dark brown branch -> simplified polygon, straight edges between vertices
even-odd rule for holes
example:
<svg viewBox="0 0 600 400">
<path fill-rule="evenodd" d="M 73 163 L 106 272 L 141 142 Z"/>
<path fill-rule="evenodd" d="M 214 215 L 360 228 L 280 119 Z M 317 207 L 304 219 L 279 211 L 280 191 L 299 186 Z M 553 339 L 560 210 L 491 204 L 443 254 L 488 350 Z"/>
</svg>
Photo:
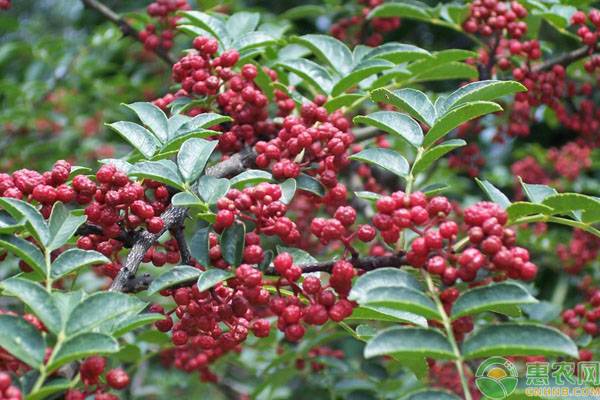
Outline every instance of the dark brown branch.
<svg viewBox="0 0 600 400">
<path fill-rule="evenodd" d="M 179 250 L 181 257 L 181 263 L 185 265 L 191 265 L 192 258 L 189 247 L 186 240 L 183 225 L 179 225 L 172 230 L 172 232 L 178 244 Z"/>
<path fill-rule="evenodd" d="M 98 1 L 94 0 L 81 0 L 83 4 L 84 4 L 90 8 L 95 10 L 101 14 L 107 19 L 119 27 L 124 36 L 129 36 L 139 41 L 139 32 L 130 24 L 111 9 Z M 161 47 L 159 47 L 153 51 L 157 56 L 170 65 L 174 65 L 177 61 L 176 58 L 167 51 Z"/>
<path fill-rule="evenodd" d="M 352 258 L 347 260 L 356 268 L 367 271 L 383 268 L 399 268 L 408 263 L 404 254 L 398 254 L 387 256 L 372 256 Z M 133 277 L 128 280 L 124 288 L 123 292 L 137 292 L 145 290 L 149 287 L 153 279 L 148 273 L 140 277 Z M 327 272 L 331 272 L 336 260 L 331 261 L 321 262 L 311 264 L 300 265 L 303 273 Z M 264 272 L 265 275 L 272 276 L 279 276 L 273 267 L 269 267 Z M 180 285 L 184 286 L 194 280 L 187 282 L 181 282 Z"/>
<path fill-rule="evenodd" d="M 587 46 L 584 46 L 570 52 L 559 55 L 561 56 L 556 57 L 534 67 L 533 70 L 535 72 L 545 71 L 551 69 L 555 65 L 561 65 L 566 66 L 576 61 L 586 57 L 596 51 L 596 49 L 591 49 Z"/>
</svg>

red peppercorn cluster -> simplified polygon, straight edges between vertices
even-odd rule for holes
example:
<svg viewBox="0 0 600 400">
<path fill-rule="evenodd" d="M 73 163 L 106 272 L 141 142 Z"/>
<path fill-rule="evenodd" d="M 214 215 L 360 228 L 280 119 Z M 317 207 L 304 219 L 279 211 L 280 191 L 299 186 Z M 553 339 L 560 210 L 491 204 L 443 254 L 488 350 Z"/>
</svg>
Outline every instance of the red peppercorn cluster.
<svg viewBox="0 0 600 400">
<path fill-rule="evenodd" d="M 371 10 L 383 3 L 383 0 L 359 0 L 358 3 L 364 7 L 357 14 L 340 19 L 333 24 L 330 30 L 331 35 L 342 41 L 346 41 L 352 44 L 365 44 L 369 46 L 379 46 L 383 41 L 383 34 L 391 32 L 399 28 L 401 24 L 400 18 L 396 17 L 385 17 L 387 18 L 378 17 L 368 20 L 367 17 Z"/>
<path fill-rule="evenodd" d="M 331 188 L 337 185 L 337 172 L 348 165 L 348 150 L 353 141 L 353 137 L 349 130 L 351 124 L 340 112 L 336 111 L 330 115 L 323 106 L 325 98 L 319 95 L 314 102 L 304 104 L 301 109 L 300 117 L 289 116 L 284 120 L 282 128 L 278 132 L 277 137 L 268 141 L 260 141 L 256 143 L 255 149 L 258 154 L 256 162 L 260 168 L 266 168 L 270 166 L 274 177 L 278 179 L 294 178 L 299 175 L 302 167 L 313 163 L 318 166 L 310 173 L 319 175 L 321 181 L 326 187 Z"/>
<path fill-rule="evenodd" d="M 110 369 L 105 375 L 104 372 L 106 368 L 106 361 L 103 357 L 97 356 L 91 356 L 84 360 L 81 364 L 79 371 L 82 382 L 85 386 L 85 390 L 69 389 L 65 396 L 65 400 L 85 400 L 89 396 L 93 396 L 97 400 L 119 400 L 118 396 L 112 393 L 108 393 L 109 388 L 116 390 L 121 390 L 128 386 L 130 382 L 129 375 L 121 368 Z M 106 384 L 102 383 L 101 378 L 104 373 L 105 380 Z"/>
<path fill-rule="evenodd" d="M 583 270 L 588 264 L 596 259 L 600 251 L 600 239 L 593 235 L 579 229 L 574 229 L 571 240 L 566 244 L 559 244 L 557 247 L 557 254 L 563 264 L 565 271 L 572 274 L 577 274 Z"/>
<path fill-rule="evenodd" d="M 384 241 L 389 244 L 396 244 L 403 230 L 408 229 L 420 235 L 411 244 L 407 257 L 408 262 L 415 267 L 425 267 L 432 274 L 441 276 L 445 285 L 453 285 L 459 277 L 463 282 L 471 282 L 475 280 L 479 271 L 484 268 L 514 279 L 530 280 L 536 277 L 537 267 L 529 261 L 529 254 L 526 249 L 515 246 L 516 236 L 514 231 L 504 227 L 507 221 L 507 213 L 497 205 L 489 202 L 480 202 L 464 210 L 464 218 L 470 243 L 470 247 L 457 254 L 452 248 L 460 228 L 457 223 L 447 219 L 452 207 L 447 198 L 439 196 L 428 199 L 423 193 L 417 192 L 409 196 L 401 192 L 396 192 L 389 196 L 384 196 L 376 202 L 377 213 L 372 220 L 373 224 L 379 231 Z"/>
<path fill-rule="evenodd" d="M 79 237 L 77 246 L 85 250 L 96 250 L 114 261 L 104 268 L 106 275 L 114 277 L 120 268 L 118 253 L 123 247 L 123 236 L 127 237 L 136 229 L 143 226 L 151 233 L 160 233 L 164 228 L 164 222 L 159 215 L 168 207 L 170 200 L 170 193 L 164 185 L 151 181 L 144 181 L 144 186 L 130 180 L 125 173 L 121 172 L 113 164 L 105 164 L 96 172 L 96 183 L 88 177 L 81 174 L 73 178 L 72 186 L 76 194 L 76 201 L 81 204 L 88 204 L 85 211 L 89 223 L 100 228 L 100 232 Z"/>
<path fill-rule="evenodd" d="M 6 10 L 10 9 L 11 5 L 11 0 L 0 0 L 0 10 Z"/>
<path fill-rule="evenodd" d="M 0 197 L 8 197 L 30 201 L 35 201 L 42 205 L 41 210 L 42 214 L 47 218 L 51 211 L 53 205 L 57 200 L 67 204 L 75 199 L 75 192 L 66 183 L 69 177 L 71 169 L 71 165 L 63 159 L 55 163 L 52 169 L 41 174 L 36 171 L 26 169 L 22 169 L 14 172 L 10 175 L 5 173 L 0 173 Z"/>
<path fill-rule="evenodd" d="M 480 170 L 486 165 L 486 161 L 480 150 L 479 146 L 475 143 L 471 143 L 461 148 L 449 156 L 448 161 L 448 166 L 453 169 L 466 172 L 469 176 L 474 177 L 479 176 Z"/>
<path fill-rule="evenodd" d="M 579 11 L 574 13 L 571 19 L 572 24 L 576 27 L 578 27 L 577 34 L 585 45 L 589 46 L 592 51 L 596 48 L 596 45 L 600 36 L 600 11 L 596 9 L 593 9 L 588 12 L 587 18 L 585 12 Z M 586 25 L 588 18 L 594 28 L 593 32 L 588 25 Z"/>
<path fill-rule="evenodd" d="M 300 234 L 295 223 L 285 216 L 288 208 L 281 200 L 282 192 L 279 185 L 264 182 L 253 187 L 249 187 L 242 190 L 233 189 L 228 192 L 226 196 L 218 200 L 217 205 L 218 210 L 214 229 L 219 232 L 233 224 L 236 218 L 252 222 L 255 227 L 254 231 L 257 239 L 259 233 L 269 236 L 278 236 L 284 243 L 293 244 L 298 241 Z M 247 244 L 244 254 L 244 261 L 250 264 L 259 264 L 262 260 L 262 248 L 260 252 L 252 246 L 258 246 L 259 243 L 249 245 Z"/>
<path fill-rule="evenodd" d="M 598 335 L 600 331 L 598 324 L 600 320 L 600 291 L 595 291 L 593 295 L 589 297 L 586 302 L 577 304 L 572 308 L 564 310 L 562 314 L 562 319 L 566 326 L 564 328 L 570 336 L 574 336 L 575 337 L 584 332 L 594 337 Z"/>
<path fill-rule="evenodd" d="M 144 29 L 139 32 L 139 39 L 147 50 L 153 51 L 160 47 L 165 50 L 170 50 L 173 46 L 173 41 L 177 32 L 176 28 L 177 22 L 180 18 L 176 13 L 183 10 L 190 10 L 191 8 L 186 0 L 157 0 L 148 5 L 147 12 L 150 17 L 154 18 L 156 22 L 152 24 L 147 24 Z"/>
<path fill-rule="evenodd" d="M 195 51 L 190 52 L 176 63 L 173 67 L 172 75 L 175 82 L 181 83 L 181 89 L 174 94 L 168 94 L 162 98 L 155 100 L 154 104 L 164 109 L 174 100 L 179 97 L 196 96 L 205 100 L 206 106 L 189 110 L 188 114 L 193 115 L 212 109 L 230 116 L 234 120 L 231 126 L 218 137 L 220 151 L 225 152 L 239 151 L 244 144 L 254 145 L 258 136 L 271 137 L 276 133 L 276 126 L 269 118 L 268 98 L 255 82 L 259 72 L 254 64 L 246 64 L 240 67 L 240 73 L 233 70 L 239 59 L 239 53 L 235 49 L 224 51 L 218 55 L 218 43 L 215 39 L 201 36 L 194 39 L 193 44 Z M 287 116 L 294 108 L 296 103 L 281 91 L 277 89 L 274 93 L 279 116 Z M 263 66 L 264 73 L 274 82 L 277 78 L 276 72 Z"/>
<path fill-rule="evenodd" d="M 175 265 L 179 263 L 181 257 L 178 242 L 174 239 L 169 239 L 162 243 L 156 243 L 148 249 L 143 258 L 142 262 L 151 263 L 157 267 L 161 267 L 167 264 Z"/>
<path fill-rule="evenodd" d="M 306 366 L 307 361 L 311 362 L 310 363 L 310 368 L 312 372 L 319 372 L 325 369 L 326 365 L 318 360 L 319 358 L 326 357 L 341 360 L 345 358 L 343 351 L 335 349 L 325 346 L 318 346 L 309 350 L 306 357 L 297 358 L 295 361 L 295 367 L 299 370 L 303 370 Z"/>
<path fill-rule="evenodd" d="M 302 274 L 301 268 L 293 263 L 293 259 L 289 253 L 280 253 L 273 261 L 276 272 L 286 280 L 297 291 L 301 291 L 304 297 L 309 300 L 308 304 L 301 302 L 299 296 L 277 297 L 271 298 L 270 309 L 278 317 L 277 326 L 280 331 L 284 332 L 286 339 L 293 342 L 300 340 L 304 335 L 305 329 L 302 322 L 309 325 L 322 325 L 330 319 L 336 322 L 341 321 L 352 314 L 353 304 L 345 298 L 350 290 L 352 278 L 357 274 L 352 264 L 344 260 L 337 261 L 332 268 L 329 285 L 323 286 L 319 278 L 312 276 L 308 276 L 303 280 L 301 288 L 295 284 Z M 341 298 L 337 298 L 336 291 Z"/>
<path fill-rule="evenodd" d="M 469 7 L 469 16 L 463 24 L 463 28 L 466 32 L 474 34 L 479 34 L 483 36 L 490 36 L 496 32 L 501 32 L 505 31 L 510 37 L 519 38 L 523 36 L 527 31 L 527 25 L 523 20 L 528 14 L 527 9 L 516 1 L 509 2 L 496 0 L 474 0 Z"/>
<path fill-rule="evenodd" d="M 591 158 L 590 157 L 592 149 L 587 145 L 583 144 L 581 145 L 575 142 L 570 142 L 559 149 L 553 148 L 549 149 L 547 156 L 550 162 L 553 164 L 556 171 L 559 175 L 571 181 L 573 181 L 577 179 L 582 171 L 590 168 L 592 164 Z"/>
<path fill-rule="evenodd" d="M 16 386 L 12 384 L 12 378 L 8 373 L 4 372 L 0 372 L 0 400 L 22 400 L 23 396 L 20 389 Z"/>
</svg>

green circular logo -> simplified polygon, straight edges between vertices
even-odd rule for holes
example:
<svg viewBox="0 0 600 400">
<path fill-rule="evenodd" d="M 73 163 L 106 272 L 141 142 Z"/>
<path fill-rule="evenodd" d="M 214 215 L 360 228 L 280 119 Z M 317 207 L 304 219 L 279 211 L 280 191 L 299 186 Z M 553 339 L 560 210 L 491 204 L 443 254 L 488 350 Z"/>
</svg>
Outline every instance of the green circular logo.
<svg viewBox="0 0 600 400">
<path fill-rule="evenodd" d="M 475 383 L 480 392 L 489 398 L 496 400 L 504 399 L 514 392 L 518 383 L 518 373 L 514 364 L 508 360 L 502 357 L 491 357 L 481 364 L 477 369 Z"/>
</svg>

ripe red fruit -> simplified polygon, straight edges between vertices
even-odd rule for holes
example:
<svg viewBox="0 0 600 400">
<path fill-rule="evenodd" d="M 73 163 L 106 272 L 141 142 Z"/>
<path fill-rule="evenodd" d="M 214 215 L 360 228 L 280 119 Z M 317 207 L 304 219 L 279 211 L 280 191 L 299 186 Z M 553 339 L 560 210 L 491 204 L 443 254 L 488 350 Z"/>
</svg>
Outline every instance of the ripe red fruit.
<svg viewBox="0 0 600 400">
<path fill-rule="evenodd" d="M 376 235 L 376 231 L 372 226 L 368 225 L 361 225 L 358 230 L 357 235 L 359 239 L 360 240 L 364 242 L 368 242 L 373 240 L 374 239 Z"/>
<path fill-rule="evenodd" d="M 151 217 L 146 223 L 149 232 L 154 234 L 158 233 L 163 230 L 164 226 L 164 222 L 162 218 L 158 217 Z"/>
<path fill-rule="evenodd" d="M 292 256 L 288 253 L 283 252 L 276 256 L 273 263 L 274 263 L 275 270 L 281 275 L 285 273 L 293 264 L 293 260 Z"/>
<path fill-rule="evenodd" d="M 111 370 L 107 373 L 106 378 L 108 385 L 114 389 L 120 390 L 128 386 L 130 382 L 130 379 L 127 373 L 121 368 L 117 368 Z"/>
</svg>

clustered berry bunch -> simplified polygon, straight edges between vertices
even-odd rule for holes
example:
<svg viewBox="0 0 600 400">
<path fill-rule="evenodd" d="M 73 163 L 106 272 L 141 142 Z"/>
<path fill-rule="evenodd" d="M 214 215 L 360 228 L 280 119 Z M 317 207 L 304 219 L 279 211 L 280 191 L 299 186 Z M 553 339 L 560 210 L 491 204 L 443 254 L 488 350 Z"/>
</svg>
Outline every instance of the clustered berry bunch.
<svg viewBox="0 0 600 400">
<path fill-rule="evenodd" d="M 5 173 L 0 173 L 0 197 L 6 197 L 31 201 L 35 201 L 42 205 L 40 212 L 47 218 L 50 214 L 53 204 L 57 201 L 68 203 L 74 200 L 76 196 L 72 188 L 65 184 L 68 181 L 71 170 L 71 165 L 63 159 L 55 163 L 52 169 L 41 174 L 36 171 L 25 169 L 17 170 L 10 175 Z"/>
<path fill-rule="evenodd" d="M 572 24 L 579 29 L 577 29 L 577 34 L 585 45 L 589 46 L 590 50 L 594 51 L 600 36 L 600 11 L 596 9 L 591 9 L 586 18 L 586 14 L 584 12 L 580 11 L 575 12 L 571 18 Z M 592 72 L 596 68 L 600 66 L 600 57 L 595 57 L 589 61 L 585 68 L 588 72 Z M 592 25 L 594 30 L 592 30 L 586 23 L 588 18 Z"/>
<path fill-rule="evenodd" d="M 254 235 L 263 234 L 269 236 L 277 235 L 285 244 L 293 244 L 298 241 L 300 234 L 295 223 L 285 216 L 288 208 L 281 200 L 282 193 L 280 185 L 266 183 L 260 183 L 259 185 L 241 190 L 233 189 L 228 192 L 226 196 L 218 200 L 217 205 L 218 210 L 213 228 L 218 232 L 231 226 L 237 218 L 254 223 Z M 244 255 L 244 261 L 251 264 L 259 264 L 263 258 L 262 250 L 258 243 L 249 245 L 247 240 Z"/>
<path fill-rule="evenodd" d="M 500 0 L 474 0 L 469 7 L 469 16 L 463 24 L 463 28 L 466 32 L 474 34 L 476 33 L 485 36 L 491 36 L 496 32 L 500 32 L 506 31 L 509 36 L 515 38 L 521 38 L 527 31 L 527 24 L 523 20 L 528 14 L 526 8 L 516 1 L 509 2 Z"/>
<path fill-rule="evenodd" d="M 11 0 L 0 0 L 0 10 L 6 10 L 10 9 L 11 5 Z"/>
<path fill-rule="evenodd" d="M 537 275 L 537 267 L 529 261 L 529 254 L 526 249 L 515 246 L 516 236 L 514 231 L 505 227 L 508 218 L 506 212 L 497 205 L 489 202 L 480 202 L 464 210 L 464 220 L 468 235 L 469 247 L 458 253 L 453 249 L 460 226 L 455 222 L 447 219 L 453 207 L 446 197 L 438 196 L 429 199 L 420 191 L 407 196 L 402 192 L 397 192 L 379 199 L 376 204 L 377 212 L 372 221 L 386 243 L 395 244 L 404 230 L 408 229 L 419 235 L 412 242 L 407 255 L 408 262 L 415 267 L 425 267 L 432 274 L 441 276 L 445 285 L 453 285 L 459 277 L 463 282 L 471 282 L 475 280 L 480 270 L 485 269 L 499 274 L 497 278 L 508 277 L 514 279 L 532 280 Z"/>
<path fill-rule="evenodd" d="M 559 244 L 557 247 L 557 254 L 563 265 L 566 272 L 573 274 L 578 274 L 591 262 L 597 259 L 598 255 L 600 252 L 600 238 L 599 238 L 579 229 L 574 229 L 571 240 L 566 244 Z"/>
<path fill-rule="evenodd" d="M 115 390 L 121 390 L 127 387 L 130 383 L 130 379 L 127 373 L 121 368 L 115 368 L 108 371 L 104 376 L 104 384 L 101 380 L 103 374 L 106 368 L 106 361 L 103 357 L 97 356 L 92 356 L 84 360 L 81 364 L 79 371 L 81 379 L 85 386 L 85 390 L 71 389 L 66 393 L 65 400 L 83 400 L 93 395 L 95 400 L 120 400 L 116 394 L 106 392 L 111 388 Z"/>
<path fill-rule="evenodd" d="M 337 172 L 350 163 L 347 157 L 348 150 L 353 141 L 353 137 L 349 131 L 350 123 L 339 111 L 329 114 L 323 106 L 326 100 L 325 96 L 317 96 L 314 102 L 304 104 L 301 109 L 300 118 L 291 116 L 285 118 L 282 129 L 278 132 L 277 137 L 267 142 L 263 141 L 257 142 L 255 148 L 258 154 L 256 162 L 259 167 L 266 168 L 270 165 L 274 176 L 279 179 L 294 178 L 300 175 L 300 167 L 313 163 L 318 166 L 311 173 L 320 175 L 322 183 L 330 189 L 337 184 Z"/>
<path fill-rule="evenodd" d="M 180 17 L 175 14 L 179 11 L 192 9 L 186 0 L 157 0 L 148 5 L 147 12 L 150 17 L 154 18 L 156 22 L 151 24 L 147 24 L 144 29 L 139 32 L 139 39 L 144 45 L 146 50 L 153 51 L 159 48 L 169 51 L 173 46 L 173 41 L 177 32 L 175 28 Z"/>
<path fill-rule="evenodd" d="M 459 374 L 456 367 L 455 363 L 447 361 L 428 360 L 429 372 L 429 378 L 433 386 L 451 391 L 458 394 L 463 395 L 463 390 Z M 468 379 L 469 390 L 473 400 L 480 400 L 482 397 L 481 393 L 477 388 L 474 375 L 469 370 Z"/>
<path fill-rule="evenodd" d="M 0 400 L 22 400 L 23 398 L 21 391 L 18 387 L 12 384 L 12 378 L 8 373 L 4 372 L 0 372 Z"/>
<path fill-rule="evenodd" d="M 330 30 L 332 36 L 340 40 L 356 44 L 362 43 L 374 47 L 380 45 L 383 41 L 383 34 L 394 31 L 400 27 L 401 21 L 399 17 L 377 17 L 367 21 L 367 17 L 371 10 L 382 4 L 384 0 L 359 0 L 358 2 L 362 7 L 357 15 L 338 19 L 332 26 Z"/>
<path fill-rule="evenodd" d="M 218 137 L 220 151 L 228 153 L 238 151 L 246 144 L 254 145 L 258 136 L 273 137 L 277 131 L 274 123 L 269 119 L 268 98 L 255 82 L 259 72 L 256 66 L 252 64 L 242 65 L 239 74 L 233 70 L 239 59 L 239 52 L 233 49 L 224 51 L 218 55 L 218 42 L 212 38 L 200 36 L 194 39 L 193 45 L 196 50 L 186 55 L 173 66 L 173 80 L 181 84 L 181 89 L 174 94 L 168 94 L 162 98 L 155 100 L 154 104 L 163 109 L 167 108 L 172 101 L 178 98 L 194 96 L 204 99 L 204 106 L 193 108 L 187 111 L 191 116 L 214 109 L 233 118 L 232 125 Z M 276 89 L 275 93 L 278 116 L 286 116 L 295 108 L 295 102 L 281 91 Z M 263 71 L 273 82 L 277 79 L 277 74 L 264 66 Z"/>
<path fill-rule="evenodd" d="M 164 230 L 164 222 L 160 216 L 170 203 L 170 194 L 166 186 L 150 180 L 145 180 L 143 186 L 136 182 L 132 182 L 125 173 L 121 172 L 113 164 L 105 164 L 96 173 L 96 183 L 84 175 L 79 175 L 73 178 L 72 186 L 76 194 L 78 203 L 83 204 L 88 204 L 84 211 L 89 223 L 99 228 L 97 232 L 87 235 L 80 236 L 77 242 L 78 247 L 85 250 L 95 250 L 112 259 L 112 263 L 103 268 L 106 275 L 114 277 L 120 268 L 119 252 L 123 247 L 126 238 L 130 237 L 136 229 L 142 227 L 152 233 L 158 233 Z M 157 267 L 165 263 L 156 262 Z"/>
<path fill-rule="evenodd" d="M 320 279 L 313 276 L 306 277 L 300 287 L 297 283 L 303 271 L 294 263 L 290 253 L 281 253 L 273 261 L 275 272 L 282 276 L 274 282 L 263 277 L 263 273 L 250 264 L 242 264 L 235 271 L 235 276 L 207 291 L 200 291 L 196 285 L 161 291 L 162 296 L 171 296 L 178 307 L 167 313 L 162 306 L 152 305 L 151 311 L 165 314 L 165 318 L 155 323 L 158 330 L 165 332 L 171 331 L 175 348 L 163 355 L 164 360 L 187 372 L 198 370 L 202 380 L 213 381 L 217 378 L 208 369 L 210 364 L 229 351 L 239 351 L 242 343 L 246 341 L 250 331 L 257 337 L 269 337 L 271 324 L 266 317 L 274 314 L 278 316 L 277 328 L 283 332 L 287 340 L 294 342 L 300 340 L 305 334 L 303 323 L 311 325 L 321 325 L 330 320 L 341 321 L 352 313 L 353 305 L 347 300 L 336 296 L 334 289 L 341 297 L 347 295 L 355 271 L 351 264 L 345 261 L 338 261 L 333 267 L 329 285 L 322 286 Z M 295 295 L 289 296 L 282 295 L 278 292 L 282 286 L 289 286 Z M 275 285 L 278 293 L 272 294 L 264 288 L 266 284 Z M 174 323 L 172 313 L 179 320 Z"/>
</svg>

